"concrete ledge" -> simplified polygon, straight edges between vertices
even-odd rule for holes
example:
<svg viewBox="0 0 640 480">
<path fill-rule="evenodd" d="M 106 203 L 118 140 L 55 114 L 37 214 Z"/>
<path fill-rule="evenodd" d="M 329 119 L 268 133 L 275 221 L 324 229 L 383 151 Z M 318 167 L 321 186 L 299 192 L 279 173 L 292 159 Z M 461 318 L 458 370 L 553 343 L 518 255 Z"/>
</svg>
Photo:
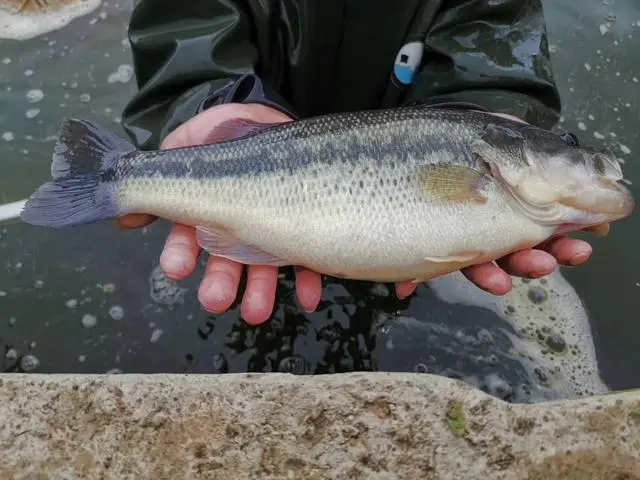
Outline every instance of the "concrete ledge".
<svg viewBox="0 0 640 480">
<path fill-rule="evenodd" d="M 280 374 L 178 375 L 0 375 L 0 479 L 126 479 L 130 478 L 177 479 L 213 478 L 388 479 L 640 479 L 640 391 L 623 392 L 580 400 L 532 405 L 511 405 L 498 400 L 455 380 L 424 374 L 358 373 L 309 377 Z"/>
</svg>

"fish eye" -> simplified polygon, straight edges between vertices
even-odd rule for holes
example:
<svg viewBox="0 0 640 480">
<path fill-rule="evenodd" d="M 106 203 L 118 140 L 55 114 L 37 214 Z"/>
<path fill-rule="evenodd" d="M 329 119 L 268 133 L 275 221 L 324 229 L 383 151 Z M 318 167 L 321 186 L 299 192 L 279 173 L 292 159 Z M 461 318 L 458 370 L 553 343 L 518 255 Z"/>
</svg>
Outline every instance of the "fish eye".
<svg viewBox="0 0 640 480">
<path fill-rule="evenodd" d="M 570 132 L 564 132 L 559 135 L 566 144 L 573 147 L 579 147 L 580 145 L 579 141 L 576 135 Z"/>
</svg>

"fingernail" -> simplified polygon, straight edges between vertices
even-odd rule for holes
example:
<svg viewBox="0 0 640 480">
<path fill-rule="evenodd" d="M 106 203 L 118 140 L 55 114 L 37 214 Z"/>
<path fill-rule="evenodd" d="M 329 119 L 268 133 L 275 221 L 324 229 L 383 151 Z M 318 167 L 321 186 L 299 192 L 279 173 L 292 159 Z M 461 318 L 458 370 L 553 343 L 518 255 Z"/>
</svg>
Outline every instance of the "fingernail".
<svg viewBox="0 0 640 480">
<path fill-rule="evenodd" d="M 528 275 L 529 278 L 536 279 L 545 276 L 549 274 L 547 271 L 541 271 L 543 272 L 537 271 L 539 272 L 533 272 Z"/>
<path fill-rule="evenodd" d="M 266 310 L 266 304 L 264 300 L 264 296 L 259 292 L 249 292 L 245 293 L 244 302 L 248 311 L 252 312 Z"/>
<path fill-rule="evenodd" d="M 191 268 L 189 256 L 184 254 L 181 250 L 173 248 L 169 248 L 164 250 L 160 257 L 160 262 L 162 267 L 165 272 L 169 272 L 180 275 L 187 272 Z"/>
<path fill-rule="evenodd" d="M 232 293 L 224 281 L 216 281 L 219 279 L 205 279 L 198 290 L 198 301 L 207 312 L 214 314 L 223 314 L 233 302 Z"/>
<path fill-rule="evenodd" d="M 486 283 L 485 287 L 480 287 L 484 290 L 491 294 L 500 296 L 504 295 L 503 291 L 509 292 L 511 286 L 508 278 L 506 279 L 503 277 L 496 275 L 489 279 Z"/>
<path fill-rule="evenodd" d="M 590 255 L 590 252 L 584 252 L 573 256 L 570 261 L 571 265 L 575 265 L 574 266 L 578 265 L 582 263 L 588 259 Z"/>
<path fill-rule="evenodd" d="M 206 296 L 209 301 L 208 303 L 215 303 L 216 305 L 223 304 L 231 303 L 233 300 L 229 290 L 224 282 L 216 281 L 212 281 L 206 290 Z M 224 309 L 220 310 L 224 312 Z"/>
</svg>

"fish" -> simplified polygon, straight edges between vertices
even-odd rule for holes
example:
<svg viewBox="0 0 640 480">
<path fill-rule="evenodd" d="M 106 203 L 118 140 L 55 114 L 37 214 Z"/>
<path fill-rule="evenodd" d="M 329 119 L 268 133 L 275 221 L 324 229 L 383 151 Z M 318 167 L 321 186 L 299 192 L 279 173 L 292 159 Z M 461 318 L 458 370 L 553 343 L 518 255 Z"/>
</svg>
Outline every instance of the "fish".
<svg viewBox="0 0 640 480">
<path fill-rule="evenodd" d="M 424 281 L 542 243 L 553 236 L 630 217 L 635 207 L 634 197 L 624 185 L 621 163 L 614 155 L 570 142 L 550 130 L 480 111 L 432 106 L 404 106 L 392 108 L 328 114 L 278 124 L 262 124 L 243 119 L 231 120 L 220 126 L 206 145 L 143 151 L 92 121 L 70 118 L 62 120 L 51 166 L 51 180 L 40 186 L 26 202 L 20 218 L 35 227 L 64 228 L 104 221 L 132 213 L 143 213 L 194 227 L 199 246 L 210 255 L 227 258 L 246 265 L 303 266 L 327 276 L 374 282 Z"/>
</svg>

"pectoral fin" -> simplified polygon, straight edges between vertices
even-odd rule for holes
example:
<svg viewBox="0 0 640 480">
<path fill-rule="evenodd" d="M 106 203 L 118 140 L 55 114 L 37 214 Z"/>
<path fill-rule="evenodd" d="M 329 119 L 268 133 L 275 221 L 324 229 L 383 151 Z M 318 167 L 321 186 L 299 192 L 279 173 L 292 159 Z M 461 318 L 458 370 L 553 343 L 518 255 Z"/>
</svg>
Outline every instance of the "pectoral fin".
<svg viewBox="0 0 640 480">
<path fill-rule="evenodd" d="M 224 257 L 239 263 L 247 265 L 252 265 L 257 264 L 262 265 L 281 266 L 290 265 L 287 261 L 279 258 L 254 245 L 245 242 L 236 237 L 232 231 L 220 225 L 214 226 L 196 226 L 197 241 L 200 246 L 211 255 Z"/>
<path fill-rule="evenodd" d="M 487 197 L 484 195 L 483 188 L 485 184 L 489 179 L 480 172 L 461 165 L 427 165 L 424 170 L 423 185 L 425 195 L 429 198 L 444 202 L 465 202 L 486 203 Z"/>
</svg>

